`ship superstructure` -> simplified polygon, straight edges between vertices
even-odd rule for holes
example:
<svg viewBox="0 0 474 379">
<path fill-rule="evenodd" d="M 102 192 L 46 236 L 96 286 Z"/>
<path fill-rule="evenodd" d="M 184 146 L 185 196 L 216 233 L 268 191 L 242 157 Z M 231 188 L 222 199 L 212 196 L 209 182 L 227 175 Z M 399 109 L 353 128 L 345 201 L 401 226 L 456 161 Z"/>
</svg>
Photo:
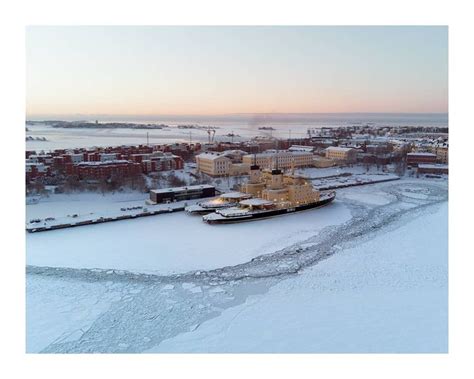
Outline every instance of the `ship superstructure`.
<svg viewBox="0 0 474 379">
<path fill-rule="evenodd" d="M 216 211 L 217 210 L 226 208 L 237 205 L 240 201 L 254 197 L 260 197 L 267 184 L 258 165 L 254 164 L 250 167 L 249 180 L 240 187 L 240 192 L 232 192 L 223 194 L 216 198 L 187 207 L 185 208 L 186 212 L 193 214 L 204 214 Z"/>
<path fill-rule="evenodd" d="M 324 192 L 314 189 L 310 181 L 303 176 L 295 174 L 293 169 L 291 173 L 284 173 L 279 169 L 261 171 L 259 167 L 254 165 L 251 169 L 249 181 L 241 186 L 241 191 L 252 195 L 252 198 L 240 201 L 238 205 L 221 210 L 217 210 L 214 212 L 202 217 L 204 221 L 210 223 L 225 223 L 245 221 L 249 221 L 255 219 L 271 217 L 283 214 L 301 211 L 318 207 L 325 205 L 333 201 L 336 195 L 334 191 Z"/>
<path fill-rule="evenodd" d="M 251 198 L 251 195 L 245 193 L 239 192 L 232 192 L 223 194 L 216 198 L 193 205 L 186 207 L 185 211 L 192 214 L 204 214 L 216 211 L 216 210 L 225 208 L 237 205 L 240 201 Z"/>
</svg>

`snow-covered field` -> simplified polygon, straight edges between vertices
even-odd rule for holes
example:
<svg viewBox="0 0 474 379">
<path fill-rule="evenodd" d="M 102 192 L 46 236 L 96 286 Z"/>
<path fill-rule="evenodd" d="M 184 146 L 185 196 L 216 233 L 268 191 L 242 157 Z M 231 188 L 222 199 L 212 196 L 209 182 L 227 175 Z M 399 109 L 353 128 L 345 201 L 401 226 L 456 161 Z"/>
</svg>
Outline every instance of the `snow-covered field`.
<svg viewBox="0 0 474 379">
<path fill-rule="evenodd" d="M 27 352 L 144 352 L 231 351 L 254 352 L 442 352 L 447 350 L 447 184 L 445 180 L 403 179 L 398 181 L 338 190 L 337 202 L 323 209 L 262 221 L 216 227 L 204 224 L 197 218 L 183 214 L 172 214 L 142 219 L 27 235 Z M 29 207 L 48 207 L 40 203 Z"/>
</svg>

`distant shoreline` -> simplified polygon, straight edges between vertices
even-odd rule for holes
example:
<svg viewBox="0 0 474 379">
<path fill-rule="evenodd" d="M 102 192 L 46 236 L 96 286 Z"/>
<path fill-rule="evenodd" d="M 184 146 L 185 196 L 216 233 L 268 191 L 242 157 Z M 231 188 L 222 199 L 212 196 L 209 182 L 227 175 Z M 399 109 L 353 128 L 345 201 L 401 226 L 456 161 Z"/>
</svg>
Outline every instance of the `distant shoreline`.
<svg viewBox="0 0 474 379">
<path fill-rule="evenodd" d="M 449 113 L 268 113 L 252 114 L 246 113 L 244 114 L 209 115 L 139 115 L 135 116 L 127 115 L 71 115 L 43 117 L 36 116 L 28 118 L 27 123 L 33 124 L 37 123 L 48 124 L 63 122 L 81 122 L 91 124 L 98 120 L 99 124 L 135 124 L 135 128 L 145 129 L 142 124 L 148 124 L 168 126 L 168 125 L 177 126 L 181 124 L 192 125 L 196 124 L 218 126 L 231 125 L 252 127 L 291 126 L 298 124 L 300 126 L 342 126 L 366 124 L 393 126 L 432 126 L 449 127 Z"/>
</svg>

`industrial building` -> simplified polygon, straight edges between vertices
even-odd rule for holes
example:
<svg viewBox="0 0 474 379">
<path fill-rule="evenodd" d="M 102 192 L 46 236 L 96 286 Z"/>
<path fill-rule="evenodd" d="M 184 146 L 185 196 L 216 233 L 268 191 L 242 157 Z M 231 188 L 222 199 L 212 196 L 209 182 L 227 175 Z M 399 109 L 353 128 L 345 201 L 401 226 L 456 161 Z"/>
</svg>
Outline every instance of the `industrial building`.
<svg viewBox="0 0 474 379">
<path fill-rule="evenodd" d="M 196 199 L 215 196 L 215 187 L 210 185 L 197 185 L 191 186 L 170 188 L 151 190 L 150 193 L 150 203 L 154 204 Z"/>
</svg>

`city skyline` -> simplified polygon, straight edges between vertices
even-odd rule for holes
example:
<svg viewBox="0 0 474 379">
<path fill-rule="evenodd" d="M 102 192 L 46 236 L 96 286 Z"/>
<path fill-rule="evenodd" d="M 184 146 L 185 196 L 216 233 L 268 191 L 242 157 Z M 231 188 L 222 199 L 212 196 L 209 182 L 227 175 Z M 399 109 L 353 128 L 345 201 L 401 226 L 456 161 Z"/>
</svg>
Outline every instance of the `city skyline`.
<svg viewBox="0 0 474 379">
<path fill-rule="evenodd" d="M 59 27 L 34 26 L 26 28 L 27 82 L 26 114 L 28 118 L 82 115 L 121 115 L 129 117 L 148 115 L 219 115 L 263 113 L 448 113 L 448 28 L 443 26 L 337 27 L 292 26 L 278 27 L 186 27 L 126 26 L 118 27 L 80 26 Z"/>
</svg>

